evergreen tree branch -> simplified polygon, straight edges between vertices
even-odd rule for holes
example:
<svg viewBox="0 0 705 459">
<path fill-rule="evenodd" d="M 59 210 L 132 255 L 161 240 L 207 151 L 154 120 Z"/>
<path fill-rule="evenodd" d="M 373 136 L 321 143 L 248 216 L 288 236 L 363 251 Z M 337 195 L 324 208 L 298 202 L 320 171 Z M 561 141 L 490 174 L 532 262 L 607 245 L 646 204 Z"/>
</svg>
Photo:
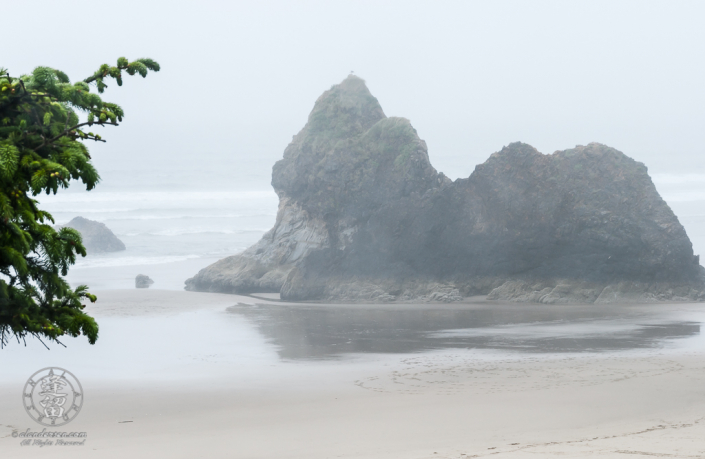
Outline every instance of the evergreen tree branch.
<svg viewBox="0 0 705 459">
<path fill-rule="evenodd" d="M 76 130 L 81 127 L 86 125 L 90 126 L 95 124 L 101 126 L 119 126 L 119 123 L 88 122 L 84 122 L 65 129 L 62 133 L 44 142 L 38 146 L 34 148 L 34 152 L 35 151 L 54 142 L 63 137 L 71 136 L 70 135 L 71 132 Z M 103 142 L 105 143 L 106 141 L 97 136 L 90 136 L 89 134 L 85 134 L 82 138 L 92 140 Z"/>
<path fill-rule="evenodd" d="M 90 92 L 89 83 L 95 82 L 100 93 L 105 87 L 102 78 L 111 77 L 122 83 L 121 72 L 145 76 L 149 70 L 158 71 L 160 66 L 149 58 L 130 62 L 120 57 L 117 67 L 102 66 L 90 79 L 71 84 L 65 73 L 46 67 L 38 67 L 30 74 L 16 79 L 0 68 L 0 348 L 4 347 L 13 335 L 20 344 L 29 336 L 37 338 L 47 347 L 45 340 L 61 343 L 60 336 L 86 336 L 92 345 L 97 340 L 99 328 L 94 319 L 83 312 L 85 299 L 95 303 L 96 299 L 84 285 L 72 289 L 63 277 L 79 255 L 86 256 L 80 233 L 65 227 L 58 231 L 46 223 L 54 221 L 50 214 L 38 208 L 37 203 L 31 196 L 44 192 L 55 193 L 61 188 L 67 188 L 71 180 L 81 180 L 90 191 L 101 179 L 90 161 L 90 155 L 83 140 L 103 141 L 99 135 L 83 131 L 86 125 L 117 126 L 124 115 L 122 108 L 115 104 L 103 101 L 97 94 Z M 80 110 L 88 114 L 88 121 L 80 122 L 75 110 Z"/>
<path fill-rule="evenodd" d="M 122 57 L 117 60 L 117 66 L 110 67 L 108 64 L 104 64 L 91 76 L 82 81 L 88 84 L 95 82 L 97 83 L 98 92 L 102 93 L 107 86 L 103 81 L 104 78 L 111 77 L 115 79 L 120 87 L 122 84 L 122 71 L 125 70 L 129 75 L 133 75 L 138 72 L 142 77 L 146 77 L 148 69 L 156 73 L 160 70 L 160 66 L 157 62 L 147 58 L 138 59 L 130 64 L 126 58 Z"/>
</svg>

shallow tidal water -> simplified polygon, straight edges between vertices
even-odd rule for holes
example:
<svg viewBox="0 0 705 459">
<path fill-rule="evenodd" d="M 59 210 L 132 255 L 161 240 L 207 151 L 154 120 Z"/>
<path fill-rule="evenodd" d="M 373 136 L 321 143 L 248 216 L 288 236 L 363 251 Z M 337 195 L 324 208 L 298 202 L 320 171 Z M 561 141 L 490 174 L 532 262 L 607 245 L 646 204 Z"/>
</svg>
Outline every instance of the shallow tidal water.
<svg viewBox="0 0 705 459">
<path fill-rule="evenodd" d="M 417 353 L 449 349 L 492 350 L 512 354 L 521 353 L 583 353 L 697 346 L 705 344 L 701 339 L 701 328 L 705 319 L 705 306 L 696 305 L 602 306 L 584 306 L 506 305 L 487 303 L 479 305 L 448 306 L 444 305 L 363 305 L 335 306 L 239 305 L 228 308 L 228 313 L 246 318 L 268 342 L 275 346 L 279 357 L 286 360 L 337 359 L 360 354 L 394 354 Z"/>
<path fill-rule="evenodd" d="M 705 339 L 702 334 L 705 317 L 705 304 L 679 304 L 587 306 L 559 306 L 480 303 L 456 305 L 307 305 L 258 304 L 259 300 L 252 299 L 252 303 L 162 315 L 98 316 L 101 331 L 99 341 L 92 347 L 83 338 L 65 340 L 66 349 L 53 343 L 49 351 L 35 340 L 28 340 L 27 346 L 13 342 L 0 352 L 0 384 L 21 385 L 29 375 L 41 368 L 55 366 L 69 369 L 89 386 L 99 387 L 109 381 L 185 385 L 197 380 L 234 387 L 281 387 L 299 384 L 303 387 L 328 378 L 341 382 L 355 379 L 360 371 L 400 362 L 410 356 L 453 356 L 476 361 L 503 359 L 549 359 L 571 355 L 647 355 L 666 352 L 680 353 L 705 350 Z"/>
</svg>

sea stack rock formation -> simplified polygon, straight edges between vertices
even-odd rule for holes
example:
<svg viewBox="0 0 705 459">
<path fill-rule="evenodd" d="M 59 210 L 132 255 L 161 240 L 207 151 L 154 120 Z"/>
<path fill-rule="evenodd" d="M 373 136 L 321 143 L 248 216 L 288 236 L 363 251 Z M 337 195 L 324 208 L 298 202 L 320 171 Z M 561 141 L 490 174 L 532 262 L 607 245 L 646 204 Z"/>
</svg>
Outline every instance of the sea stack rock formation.
<svg viewBox="0 0 705 459">
<path fill-rule="evenodd" d="M 257 244 L 242 253 L 220 260 L 185 282 L 187 290 L 239 293 L 279 292 L 284 300 L 369 301 L 456 301 L 471 295 L 488 295 L 489 299 L 554 303 L 587 303 L 705 299 L 703 270 L 682 225 L 655 189 L 644 165 L 607 146 L 595 143 L 545 155 L 525 143 L 512 143 L 475 168 L 469 178 L 452 181 L 431 167 L 425 143 L 406 118 L 388 118 L 361 78 L 351 76 L 319 97 L 304 128 L 296 135 L 273 168 L 272 184 L 281 201 L 275 225 Z"/>
<path fill-rule="evenodd" d="M 105 224 L 78 216 L 73 219 L 68 223 L 65 226 L 75 229 L 81 233 L 82 239 L 88 255 L 97 253 L 112 252 L 126 250 L 124 243 L 115 236 L 115 235 Z"/>
</svg>

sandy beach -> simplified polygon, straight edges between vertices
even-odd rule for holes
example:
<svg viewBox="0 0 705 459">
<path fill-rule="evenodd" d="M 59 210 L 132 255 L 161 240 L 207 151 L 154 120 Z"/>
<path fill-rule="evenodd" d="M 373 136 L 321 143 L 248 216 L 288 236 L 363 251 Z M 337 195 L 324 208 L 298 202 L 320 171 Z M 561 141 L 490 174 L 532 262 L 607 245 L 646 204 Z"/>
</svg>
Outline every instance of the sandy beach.
<svg viewBox="0 0 705 459">
<path fill-rule="evenodd" d="M 265 300 L 229 295 L 151 290 L 103 291 L 92 311 L 103 327 L 98 344 L 92 348 L 80 340 L 67 342 L 68 349 L 9 346 L 1 355 L 4 370 L 0 380 L 0 449 L 3 457 L 32 457 L 323 458 L 346 457 L 354 458 L 583 457 L 705 457 L 705 349 L 699 332 L 636 349 L 589 352 L 528 352 L 473 348 L 419 349 L 409 352 L 331 354 L 322 358 L 282 358 L 282 343 L 303 339 L 299 336 L 277 342 L 273 329 L 237 313 L 237 308 L 303 308 L 274 302 L 267 306 Z M 22 386 L 32 372 L 49 365 L 65 367 L 78 376 L 86 393 L 83 410 L 72 423 L 50 430 L 87 433 L 83 446 L 23 446 L 13 432 L 42 431 L 24 412 L 21 402 Z M 483 303 L 451 306 L 437 305 L 360 305 L 375 314 L 382 310 L 427 311 L 435 306 L 453 312 L 491 308 Z M 647 313 L 657 306 L 678 320 L 703 314 L 701 304 L 645 306 Z M 308 310 L 336 309 L 342 306 L 309 305 Z M 546 342 L 548 335 L 540 335 L 537 342 Z"/>
</svg>

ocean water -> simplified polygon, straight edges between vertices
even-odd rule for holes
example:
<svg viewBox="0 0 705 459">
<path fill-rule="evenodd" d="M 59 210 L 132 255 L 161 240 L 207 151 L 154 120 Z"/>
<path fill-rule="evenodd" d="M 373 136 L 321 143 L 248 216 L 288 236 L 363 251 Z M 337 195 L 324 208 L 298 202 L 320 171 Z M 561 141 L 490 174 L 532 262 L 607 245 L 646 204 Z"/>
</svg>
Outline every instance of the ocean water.
<svg viewBox="0 0 705 459">
<path fill-rule="evenodd" d="M 102 169 L 103 182 L 89 193 L 77 185 L 53 195 L 38 197 L 42 206 L 53 214 L 58 224 L 64 224 L 78 215 L 105 223 L 127 246 L 127 251 L 90 255 L 79 259 L 67 277 L 72 285 L 86 284 L 94 290 L 133 288 L 136 274 L 148 274 L 155 282 L 152 288 L 175 290 L 183 289 L 184 281 L 206 266 L 222 258 L 240 252 L 256 242 L 272 227 L 275 221 L 278 199 L 270 185 L 270 171 L 273 160 L 266 158 L 242 164 L 226 164 L 221 168 L 207 167 L 197 163 L 171 164 L 168 169 L 151 166 L 136 170 L 111 163 Z M 653 174 L 652 178 L 662 196 L 675 212 L 691 239 L 696 254 L 705 254 L 705 174 Z"/>
<path fill-rule="evenodd" d="M 172 163 L 166 171 L 153 165 L 132 170 L 111 164 L 100 169 L 103 181 L 94 190 L 88 191 L 77 183 L 55 195 L 42 195 L 38 197 L 41 206 L 52 214 L 57 224 L 62 225 L 79 216 L 105 223 L 127 247 L 125 251 L 80 257 L 69 272 L 68 279 L 72 285 L 87 284 L 92 290 L 133 288 L 136 274 L 148 274 L 155 282 L 153 288 L 179 290 L 184 289 L 184 281 L 206 266 L 222 258 L 240 252 L 256 242 L 273 226 L 279 201 L 271 187 L 268 173 L 259 168 L 249 166 L 255 173 L 248 173 L 247 165 L 238 167 L 226 163 L 220 170 L 187 163 L 176 168 Z"/>
</svg>

